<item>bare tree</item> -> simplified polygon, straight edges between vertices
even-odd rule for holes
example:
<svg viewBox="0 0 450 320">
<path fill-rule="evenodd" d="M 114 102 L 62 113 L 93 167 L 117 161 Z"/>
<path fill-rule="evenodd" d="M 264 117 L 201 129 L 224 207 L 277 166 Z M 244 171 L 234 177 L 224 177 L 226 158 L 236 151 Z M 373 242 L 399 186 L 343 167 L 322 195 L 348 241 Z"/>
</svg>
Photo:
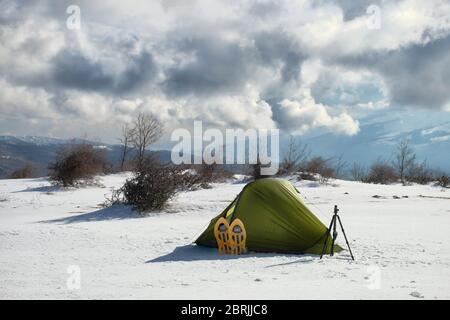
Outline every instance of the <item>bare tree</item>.
<svg viewBox="0 0 450 320">
<path fill-rule="evenodd" d="M 149 146 L 155 142 L 162 136 L 163 130 L 163 125 L 160 120 L 153 115 L 152 114 L 140 113 L 134 121 L 132 127 L 129 131 L 129 137 L 130 143 L 137 152 L 137 164 L 140 165 L 143 161 L 145 157 L 145 151 Z"/>
<path fill-rule="evenodd" d="M 405 183 L 405 174 L 415 163 L 416 156 L 413 150 L 409 145 L 409 143 L 406 139 L 398 143 L 397 147 L 397 151 L 395 155 L 395 159 L 393 165 L 395 169 L 396 169 L 402 183 Z"/>
<path fill-rule="evenodd" d="M 123 147 L 122 153 L 121 164 L 121 171 L 125 170 L 124 169 L 124 165 L 127 157 L 130 150 L 130 138 L 131 134 L 130 129 L 128 124 L 125 124 L 122 128 L 122 136 L 119 140 L 121 143 Z"/>
<path fill-rule="evenodd" d="M 367 175 L 367 169 L 363 166 L 355 162 L 356 163 L 353 163 L 351 170 L 350 168 L 350 173 L 354 181 L 364 181 Z"/>
<path fill-rule="evenodd" d="M 306 162 L 310 155 L 310 151 L 307 144 L 304 145 L 299 141 L 296 140 L 294 136 L 291 135 L 290 138 L 287 152 L 285 154 L 282 161 L 280 171 L 281 174 L 289 174 L 295 172 L 299 170 L 302 164 Z"/>
<path fill-rule="evenodd" d="M 335 178 L 341 178 L 343 174 L 343 173 L 348 166 L 348 164 L 344 159 L 343 161 L 343 156 L 341 153 L 341 155 L 335 158 L 333 162 L 334 162 L 333 166 Z"/>
</svg>

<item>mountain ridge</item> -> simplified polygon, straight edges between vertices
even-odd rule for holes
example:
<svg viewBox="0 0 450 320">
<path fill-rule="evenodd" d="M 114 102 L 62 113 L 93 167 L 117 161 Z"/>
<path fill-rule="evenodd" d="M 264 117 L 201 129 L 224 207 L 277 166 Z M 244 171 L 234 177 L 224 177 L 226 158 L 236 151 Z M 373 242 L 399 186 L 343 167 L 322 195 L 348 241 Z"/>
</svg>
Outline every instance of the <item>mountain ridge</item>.
<svg viewBox="0 0 450 320">
<path fill-rule="evenodd" d="M 54 160 L 56 153 L 60 148 L 83 143 L 90 144 L 95 147 L 108 149 L 107 160 L 109 163 L 116 164 L 120 161 L 123 148 L 121 145 L 110 144 L 77 138 L 71 139 L 64 139 L 36 136 L 18 136 L 4 135 L 0 137 L 0 178 L 5 178 L 14 171 L 21 168 L 26 164 L 32 165 L 37 176 L 44 176 L 48 174 L 48 166 Z M 170 159 L 170 151 L 164 150 L 156 150 L 161 160 L 166 160 Z"/>
<path fill-rule="evenodd" d="M 340 136 L 329 133 L 324 133 L 316 136 L 300 138 L 301 142 L 309 146 L 313 155 L 329 157 L 342 156 L 343 160 L 350 164 L 355 162 L 368 166 L 375 161 L 381 159 L 388 161 L 392 160 L 396 144 L 402 140 L 408 140 L 417 155 L 419 161 L 426 160 L 431 167 L 450 172 L 450 120 L 434 125 L 430 125 L 410 130 L 401 130 L 398 125 L 401 119 L 395 119 L 383 120 L 378 121 L 371 121 L 361 125 L 360 132 L 354 136 Z M 108 150 L 108 162 L 113 163 L 119 163 L 123 146 L 78 138 L 64 139 L 40 136 L 22 136 L 2 135 L 0 139 L 0 178 L 4 178 L 10 173 L 28 163 L 32 164 L 37 170 L 39 175 L 46 175 L 48 166 L 53 160 L 58 148 L 73 144 L 88 143 Z M 170 159 L 171 151 L 167 150 L 158 150 L 160 158 L 166 161 Z M 287 137 L 283 137 L 281 142 L 280 157 L 281 161 L 284 149 L 286 149 Z"/>
</svg>

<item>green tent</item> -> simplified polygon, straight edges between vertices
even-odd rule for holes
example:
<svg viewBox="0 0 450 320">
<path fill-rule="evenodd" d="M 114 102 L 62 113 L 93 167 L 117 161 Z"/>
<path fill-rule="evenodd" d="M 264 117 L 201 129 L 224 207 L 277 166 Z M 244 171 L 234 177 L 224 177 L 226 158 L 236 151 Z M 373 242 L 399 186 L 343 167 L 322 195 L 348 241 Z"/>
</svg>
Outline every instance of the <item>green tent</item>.
<svg viewBox="0 0 450 320">
<path fill-rule="evenodd" d="M 322 250 L 326 236 L 327 227 L 310 211 L 299 196 L 299 192 L 289 181 L 272 178 L 267 178 L 254 181 L 246 185 L 238 196 L 223 212 L 212 220 L 207 228 L 196 241 L 195 244 L 213 247 L 217 247 L 213 229 L 216 221 L 221 217 L 225 217 L 230 224 L 234 218 L 239 218 L 244 223 L 247 233 L 247 248 L 251 251 L 293 253 L 303 253 L 320 254 Z M 326 253 L 330 253 L 331 247 L 331 237 L 328 237 Z M 334 251 L 338 252 L 343 249 L 335 244 Z"/>
</svg>

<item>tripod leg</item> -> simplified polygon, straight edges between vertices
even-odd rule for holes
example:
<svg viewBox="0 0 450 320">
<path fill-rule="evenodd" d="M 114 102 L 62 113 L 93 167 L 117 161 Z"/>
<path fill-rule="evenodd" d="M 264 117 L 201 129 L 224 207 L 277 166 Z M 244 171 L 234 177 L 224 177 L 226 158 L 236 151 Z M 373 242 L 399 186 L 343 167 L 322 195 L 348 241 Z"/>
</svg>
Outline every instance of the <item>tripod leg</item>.
<svg viewBox="0 0 450 320">
<path fill-rule="evenodd" d="M 352 260 L 355 260 L 353 255 L 347 238 L 344 230 L 343 225 L 339 216 L 338 217 L 340 226 L 342 231 L 348 248 L 351 256 Z"/>
<path fill-rule="evenodd" d="M 333 224 L 334 219 L 334 215 L 330 223 L 329 227 L 326 232 L 326 236 L 323 247 L 321 254 L 320 259 L 322 259 L 322 257 L 326 250 L 327 241 Z"/>
<path fill-rule="evenodd" d="M 334 246 L 336 238 L 336 222 L 337 224 L 336 219 L 336 215 L 334 215 L 333 218 L 333 231 L 331 247 L 330 256 L 333 256 L 334 254 Z"/>
</svg>

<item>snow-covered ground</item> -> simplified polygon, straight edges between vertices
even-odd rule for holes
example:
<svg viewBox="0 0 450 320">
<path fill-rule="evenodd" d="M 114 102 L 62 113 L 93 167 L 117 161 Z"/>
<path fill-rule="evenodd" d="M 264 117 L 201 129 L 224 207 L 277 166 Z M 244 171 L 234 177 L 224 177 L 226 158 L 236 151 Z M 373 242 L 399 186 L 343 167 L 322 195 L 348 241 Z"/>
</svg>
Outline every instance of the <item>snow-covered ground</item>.
<svg viewBox="0 0 450 320">
<path fill-rule="evenodd" d="M 338 204 L 346 232 L 350 239 L 356 261 L 348 261 L 348 251 L 319 261 L 318 256 L 250 253 L 242 256 L 219 256 L 215 250 L 191 244 L 207 225 L 238 193 L 245 184 L 239 183 L 218 184 L 211 189 L 183 193 L 173 200 L 167 210 L 141 218 L 127 207 L 119 206 L 105 208 L 101 206 L 112 187 L 119 187 L 125 178 L 124 174 L 102 177 L 103 187 L 89 187 L 76 190 L 58 190 L 43 179 L 13 180 L 0 180 L 0 298 L 44 299 L 49 298 L 92 299 L 124 298 L 153 299 L 308 299 L 312 298 L 391 299 L 450 299 L 450 192 L 433 186 L 382 186 L 335 180 L 332 185 L 325 186 L 310 182 L 295 182 L 312 209 L 325 224 L 329 223 L 334 203 Z M 340 233 L 338 240 L 340 244 L 346 245 Z M 76 288 L 79 270 L 80 288 Z"/>
</svg>

